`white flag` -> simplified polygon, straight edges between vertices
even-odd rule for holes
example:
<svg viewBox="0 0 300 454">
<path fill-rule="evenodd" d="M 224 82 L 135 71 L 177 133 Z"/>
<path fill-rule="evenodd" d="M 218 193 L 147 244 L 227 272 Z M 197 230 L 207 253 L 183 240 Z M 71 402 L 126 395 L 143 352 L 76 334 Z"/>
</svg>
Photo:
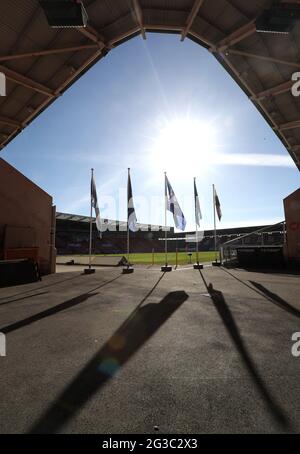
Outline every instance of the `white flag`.
<svg viewBox="0 0 300 454">
<path fill-rule="evenodd" d="M 194 192 L 195 210 L 195 215 L 196 223 L 200 228 L 200 222 L 202 219 L 202 214 L 200 206 L 200 202 L 199 200 L 198 193 L 196 185 L 196 179 L 194 179 Z"/>
<path fill-rule="evenodd" d="M 184 231 L 186 227 L 186 221 L 183 213 L 181 209 L 179 204 L 172 187 L 166 175 L 165 180 L 165 195 L 167 199 L 167 210 L 170 211 L 173 215 L 174 220 L 176 228 L 181 229 L 179 230 Z"/>
<path fill-rule="evenodd" d="M 130 230 L 134 232 L 137 231 L 137 220 L 133 201 L 132 186 L 131 184 L 130 171 L 128 171 L 128 183 L 127 188 L 128 208 L 128 226 Z"/>
<path fill-rule="evenodd" d="M 220 202 L 218 195 L 216 191 L 216 189 L 214 189 L 214 197 L 215 205 L 219 221 L 221 221 L 222 217 L 222 212 Z"/>
<path fill-rule="evenodd" d="M 91 202 L 92 206 L 95 210 L 96 218 L 96 225 L 99 232 L 100 238 L 102 238 L 101 228 L 101 224 L 100 211 L 98 206 L 97 195 L 96 187 L 93 175 L 92 174 L 91 185 Z"/>
</svg>

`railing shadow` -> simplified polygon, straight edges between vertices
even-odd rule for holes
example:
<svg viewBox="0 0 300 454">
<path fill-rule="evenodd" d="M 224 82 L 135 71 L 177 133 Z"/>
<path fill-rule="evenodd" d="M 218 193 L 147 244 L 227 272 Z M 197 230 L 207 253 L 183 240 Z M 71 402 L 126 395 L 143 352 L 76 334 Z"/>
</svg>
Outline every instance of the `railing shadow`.
<svg viewBox="0 0 300 454">
<path fill-rule="evenodd" d="M 289 420 L 282 409 L 275 401 L 259 373 L 251 356 L 247 349 L 234 318 L 225 300 L 223 293 L 213 288 L 212 284 L 207 285 L 207 283 L 202 272 L 200 270 L 200 274 L 217 311 L 243 362 L 248 372 L 271 414 L 277 423 L 279 425 L 285 428 L 291 428 Z"/>
<path fill-rule="evenodd" d="M 188 298 L 188 295 L 183 291 L 171 292 L 157 304 L 150 303 L 142 307 L 141 304 L 146 300 L 147 295 L 129 317 L 111 337 L 101 349 L 89 362 L 66 388 L 36 424 L 30 429 L 30 433 L 55 433 L 69 420 L 70 420 L 89 399 L 106 384 L 155 333 Z M 148 294 L 152 293 L 153 289 Z"/>
<path fill-rule="evenodd" d="M 252 286 L 242 280 L 222 267 L 223 271 L 242 284 L 254 292 L 265 298 L 267 300 L 285 310 L 295 316 L 300 318 L 300 311 L 295 308 L 287 302 L 277 295 L 273 293 L 267 289 L 262 285 L 253 281 L 249 281 L 252 285 Z"/>
<path fill-rule="evenodd" d="M 282 309 L 299 318 L 300 318 L 300 311 L 291 305 L 286 301 L 283 299 L 278 295 L 272 292 L 265 287 L 261 284 L 253 281 L 249 281 L 254 287 L 264 294 L 263 296 L 265 296 L 267 300 L 268 300 Z"/>
<path fill-rule="evenodd" d="M 14 298 L 20 295 L 23 295 L 29 293 L 34 292 L 38 290 L 42 290 L 49 287 L 55 286 L 68 281 L 76 279 L 84 275 L 75 273 L 77 274 L 74 276 L 69 277 L 65 279 L 40 286 L 36 288 L 32 289 L 25 290 L 16 294 L 9 296 L 4 297 L 0 297 L 0 301 L 9 299 L 10 298 Z M 35 296 L 35 294 L 31 295 L 28 296 Z M 29 284 L 22 284 L 25 285 L 31 285 Z"/>
<path fill-rule="evenodd" d="M 60 312 L 75 306 L 85 301 L 93 296 L 98 294 L 93 292 L 111 283 L 120 278 L 120 274 L 119 276 L 104 283 L 83 294 L 64 302 L 33 315 L 12 324 L 0 328 L 0 332 L 7 334 L 11 332 L 19 329 L 29 325 L 40 320 L 56 314 Z"/>
<path fill-rule="evenodd" d="M 7 301 L 0 303 L 0 307 L 1 306 L 16 302 L 31 298 L 32 298 L 43 295 L 50 293 L 48 292 L 42 292 L 35 294 L 26 296 L 24 297 L 18 298 L 13 300 Z"/>
</svg>

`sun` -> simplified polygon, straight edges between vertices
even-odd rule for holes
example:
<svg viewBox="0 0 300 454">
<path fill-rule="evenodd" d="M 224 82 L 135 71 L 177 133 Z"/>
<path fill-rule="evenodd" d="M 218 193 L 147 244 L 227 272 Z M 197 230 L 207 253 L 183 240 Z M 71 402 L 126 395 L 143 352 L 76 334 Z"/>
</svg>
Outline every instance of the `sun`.
<svg viewBox="0 0 300 454">
<path fill-rule="evenodd" d="M 212 124 L 206 123 L 197 118 L 182 117 L 184 118 L 175 118 L 171 120 L 164 121 L 159 125 L 157 134 L 153 141 L 150 157 L 152 166 L 157 170 L 172 172 L 172 174 L 179 174 L 183 172 L 190 174 L 194 174 L 197 166 L 202 170 L 210 165 L 212 157 L 217 146 L 217 130 Z"/>
</svg>

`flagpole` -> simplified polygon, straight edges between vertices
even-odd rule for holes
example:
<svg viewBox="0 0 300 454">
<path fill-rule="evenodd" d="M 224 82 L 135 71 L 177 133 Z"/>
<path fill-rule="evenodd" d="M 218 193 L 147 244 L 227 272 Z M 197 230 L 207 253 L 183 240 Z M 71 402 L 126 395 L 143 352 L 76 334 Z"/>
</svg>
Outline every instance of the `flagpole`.
<svg viewBox="0 0 300 454">
<path fill-rule="evenodd" d="M 195 214 L 196 228 L 196 259 L 198 266 L 199 264 L 199 257 L 198 240 L 198 222 L 196 210 L 196 194 L 194 193 Z M 194 189 L 195 191 L 196 183 L 196 176 L 194 179 Z"/>
<path fill-rule="evenodd" d="M 129 184 L 130 172 L 130 168 L 128 168 L 128 175 L 127 192 L 127 255 L 128 267 L 129 265 L 129 258 L 130 244 L 130 240 L 129 223 Z"/>
<path fill-rule="evenodd" d="M 216 220 L 216 199 L 215 194 L 216 194 L 215 190 L 215 186 L 213 183 L 213 202 L 214 220 L 214 237 L 215 255 L 215 260 L 217 263 L 217 237 Z"/>
<path fill-rule="evenodd" d="M 165 177 L 165 254 L 166 268 L 168 265 L 168 256 L 167 239 L 167 179 L 167 174 L 166 172 L 164 173 Z"/>
<path fill-rule="evenodd" d="M 89 247 L 89 269 L 91 269 L 91 263 L 92 245 L 92 225 L 93 221 L 92 216 L 92 190 L 90 195 L 91 199 L 90 208 L 90 230 Z M 93 178 L 93 174 L 94 170 L 92 167 L 91 172 L 91 183 L 92 185 Z"/>
</svg>

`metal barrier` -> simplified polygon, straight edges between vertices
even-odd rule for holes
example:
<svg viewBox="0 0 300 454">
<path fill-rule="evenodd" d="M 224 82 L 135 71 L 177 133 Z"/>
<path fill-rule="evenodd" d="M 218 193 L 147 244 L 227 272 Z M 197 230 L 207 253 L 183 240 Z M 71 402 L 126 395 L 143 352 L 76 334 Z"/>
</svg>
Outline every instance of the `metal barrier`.
<svg viewBox="0 0 300 454">
<path fill-rule="evenodd" d="M 246 249 L 250 247 L 253 248 L 270 248 L 278 246 L 283 246 L 286 242 L 286 224 L 284 220 L 282 222 L 262 228 L 244 235 L 239 235 L 238 237 L 224 243 L 220 248 L 221 262 L 224 264 L 235 264 L 238 260 L 238 250 Z"/>
</svg>

